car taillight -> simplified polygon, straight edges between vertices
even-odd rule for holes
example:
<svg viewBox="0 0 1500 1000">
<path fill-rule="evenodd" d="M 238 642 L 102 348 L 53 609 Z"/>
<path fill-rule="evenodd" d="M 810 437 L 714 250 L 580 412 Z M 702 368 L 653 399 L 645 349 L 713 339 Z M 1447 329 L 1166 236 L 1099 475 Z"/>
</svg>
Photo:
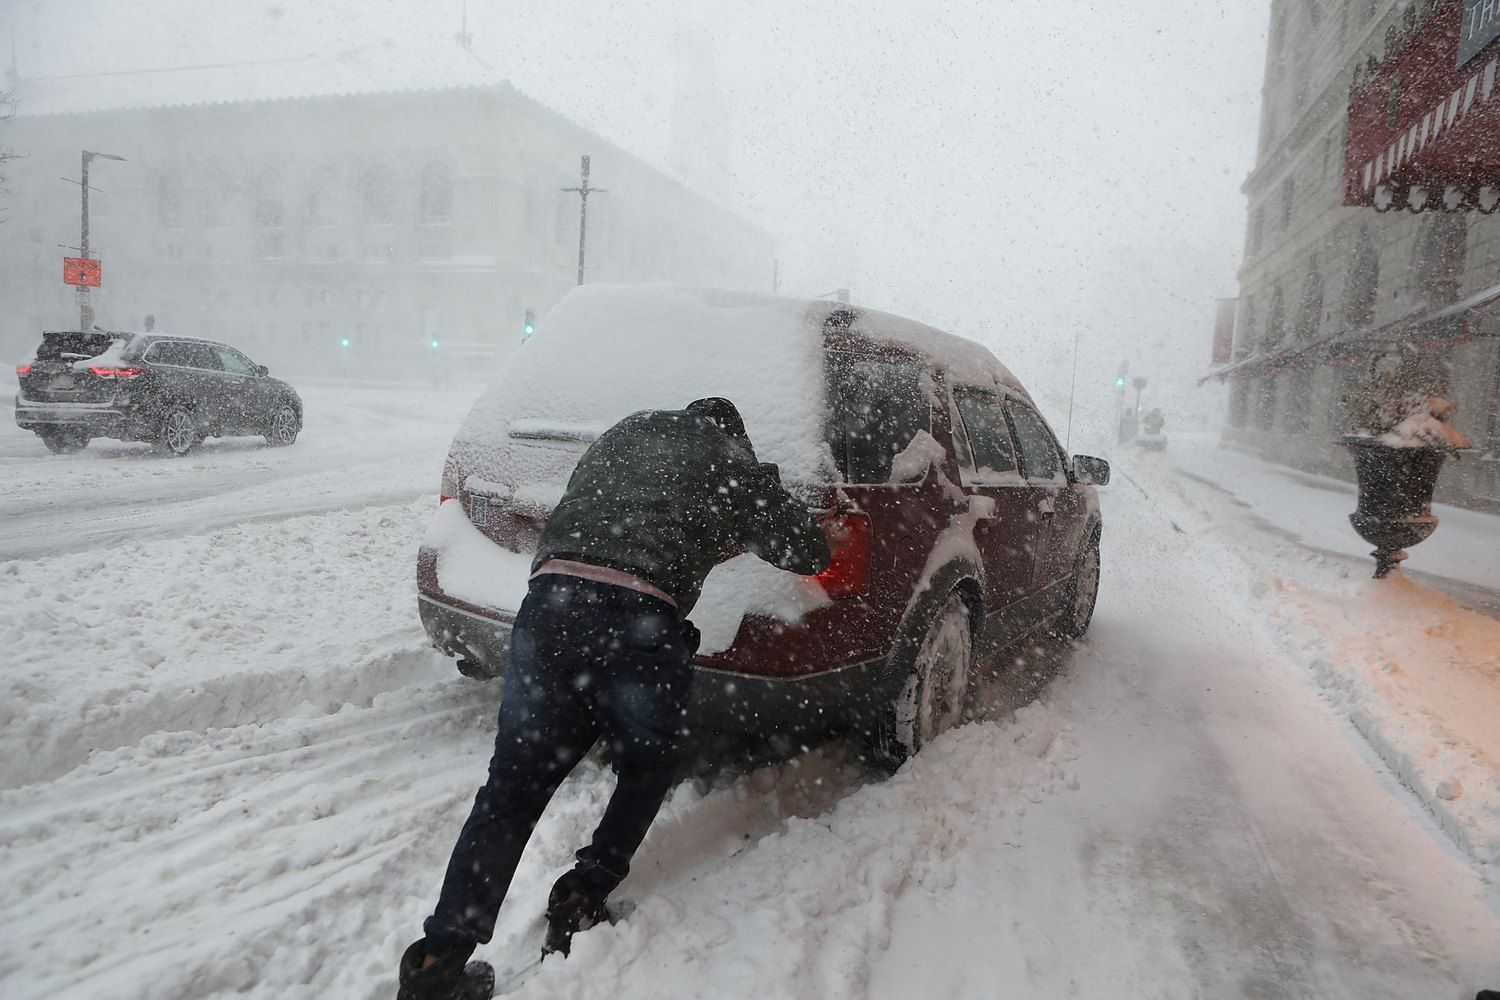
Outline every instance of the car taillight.
<svg viewBox="0 0 1500 1000">
<path fill-rule="evenodd" d="M 458 480 L 456 465 L 451 455 L 446 458 L 440 481 L 440 496 L 439 505 L 446 501 L 457 497 L 461 485 Z"/>
<path fill-rule="evenodd" d="M 831 598 L 855 597 L 866 593 L 869 587 L 870 569 L 871 525 L 867 515 L 861 514 L 838 513 L 825 516 L 821 523 L 829 542 L 831 557 L 828 567 L 815 577 Z"/>
<path fill-rule="evenodd" d="M 95 375 L 102 378 L 122 378 L 127 379 L 136 377 L 144 373 L 144 369 L 129 367 L 117 367 L 91 366 L 89 370 Z"/>
<path fill-rule="evenodd" d="M 32 364 L 24 364 L 15 368 L 15 373 L 18 375 L 24 375 L 30 373 L 32 369 Z"/>
</svg>

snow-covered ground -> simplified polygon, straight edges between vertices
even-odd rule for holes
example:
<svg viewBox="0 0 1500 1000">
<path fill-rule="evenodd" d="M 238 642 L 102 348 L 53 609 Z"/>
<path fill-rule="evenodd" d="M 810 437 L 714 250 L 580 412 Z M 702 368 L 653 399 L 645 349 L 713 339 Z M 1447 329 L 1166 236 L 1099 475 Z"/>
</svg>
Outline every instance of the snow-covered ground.
<svg viewBox="0 0 1500 1000">
<path fill-rule="evenodd" d="M 630 920 L 579 937 L 571 960 L 546 963 L 519 995 L 538 997 L 915 997 L 1195 996 L 1462 997 L 1500 980 L 1500 896 L 1492 875 L 1371 748 L 1348 702 L 1334 697 L 1298 641 L 1325 643 L 1324 663 L 1359 657 L 1326 623 L 1348 602 L 1284 553 L 1266 550 L 1217 490 L 1173 472 L 1170 461 L 1128 458 L 1105 498 L 1105 575 L 1095 630 L 1077 650 L 1035 649 L 1003 667 L 980 699 L 981 719 L 940 739 L 889 781 L 870 781 L 835 743 L 786 763 L 674 792 L 622 892 L 640 901 Z M 295 494 L 303 448 L 319 448 L 314 432 L 287 453 L 231 443 L 163 473 L 163 492 L 150 493 L 153 458 L 94 453 L 57 460 L 0 431 L 8 562 L 0 562 L 0 641 L 5 649 L 0 808 L 1 995 L 8 997 L 391 997 L 398 952 L 417 933 L 490 750 L 496 687 L 468 682 L 425 646 L 414 608 L 413 551 L 437 498 L 392 490 L 431 491 L 459 410 L 345 390 L 327 406 L 383 427 L 329 456 L 337 489 L 311 511 Z M 563 788 L 538 830 L 487 956 L 503 969 L 522 961 L 548 886 L 594 823 L 612 782 L 589 761 Z M 66 522 L 118 479 L 152 532 L 69 537 Z M 264 476 L 259 497 L 219 485 L 249 471 Z M 385 466 L 350 454 L 385 440 L 395 461 Z M 203 525 L 193 504 L 217 495 L 224 515 Z M 1313 631 L 1299 641 L 1285 623 L 1292 615 Z M 12 534 L 11 512 L 39 515 Z M 64 552 L 29 539 L 67 540 Z"/>
</svg>

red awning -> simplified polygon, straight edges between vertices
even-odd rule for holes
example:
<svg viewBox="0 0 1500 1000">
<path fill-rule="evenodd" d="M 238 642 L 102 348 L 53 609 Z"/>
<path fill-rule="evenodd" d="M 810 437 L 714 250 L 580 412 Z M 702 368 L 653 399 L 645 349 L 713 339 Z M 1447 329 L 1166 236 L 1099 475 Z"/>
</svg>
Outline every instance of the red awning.
<svg viewBox="0 0 1500 1000">
<path fill-rule="evenodd" d="M 1464 11 L 1463 0 L 1445 0 L 1413 30 L 1402 46 L 1352 95 L 1348 110 L 1344 173 L 1344 204 L 1417 209 L 1440 207 L 1444 188 L 1454 185 L 1474 208 L 1479 187 L 1500 185 L 1500 46 L 1493 43 L 1460 65 L 1457 58 Z M 1422 188 L 1422 196 L 1412 197 L 1412 188 Z M 1380 195 L 1389 192 L 1389 203 Z"/>
</svg>

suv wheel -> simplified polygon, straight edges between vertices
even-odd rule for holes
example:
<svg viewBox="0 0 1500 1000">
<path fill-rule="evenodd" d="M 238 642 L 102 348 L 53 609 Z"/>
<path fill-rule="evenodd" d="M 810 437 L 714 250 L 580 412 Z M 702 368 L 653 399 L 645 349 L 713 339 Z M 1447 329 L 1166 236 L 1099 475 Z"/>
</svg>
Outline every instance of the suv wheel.
<svg viewBox="0 0 1500 1000">
<path fill-rule="evenodd" d="M 889 764 L 898 766 L 936 737 L 962 720 L 973 656 L 972 622 L 968 605 L 957 590 L 951 592 L 928 622 L 925 632 L 905 656 L 905 677 L 902 688 L 891 707 L 881 734 L 879 751 Z"/>
<path fill-rule="evenodd" d="M 1063 639 L 1080 639 L 1089 629 L 1096 603 L 1100 578 L 1100 534 L 1096 529 L 1080 553 L 1076 569 L 1068 588 L 1066 605 L 1055 630 Z"/>
<path fill-rule="evenodd" d="M 193 416 L 185 407 L 175 406 L 166 411 L 162 418 L 157 443 L 161 449 L 175 456 L 185 455 L 197 445 L 199 437 Z"/>
<path fill-rule="evenodd" d="M 86 448 L 91 439 L 87 432 L 78 429 L 60 428 L 53 428 L 36 432 L 49 451 L 54 454 L 67 454 L 76 452 Z"/>
<path fill-rule="evenodd" d="M 283 404 L 273 411 L 265 436 L 267 443 L 275 447 L 284 447 L 293 444 L 298 434 L 297 418 L 295 410 L 289 405 Z"/>
</svg>

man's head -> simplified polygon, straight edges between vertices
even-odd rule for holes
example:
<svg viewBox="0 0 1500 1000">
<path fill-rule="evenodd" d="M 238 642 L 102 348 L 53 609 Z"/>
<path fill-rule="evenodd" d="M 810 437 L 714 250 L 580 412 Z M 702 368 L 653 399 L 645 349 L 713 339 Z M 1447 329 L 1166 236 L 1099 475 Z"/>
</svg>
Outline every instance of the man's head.
<svg viewBox="0 0 1500 1000">
<path fill-rule="evenodd" d="M 686 411 L 712 422 L 729 436 L 748 450 L 753 451 L 743 420 L 737 408 L 730 400 L 720 397 L 710 397 L 693 401 L 686 407 Z"/>
</svg>

